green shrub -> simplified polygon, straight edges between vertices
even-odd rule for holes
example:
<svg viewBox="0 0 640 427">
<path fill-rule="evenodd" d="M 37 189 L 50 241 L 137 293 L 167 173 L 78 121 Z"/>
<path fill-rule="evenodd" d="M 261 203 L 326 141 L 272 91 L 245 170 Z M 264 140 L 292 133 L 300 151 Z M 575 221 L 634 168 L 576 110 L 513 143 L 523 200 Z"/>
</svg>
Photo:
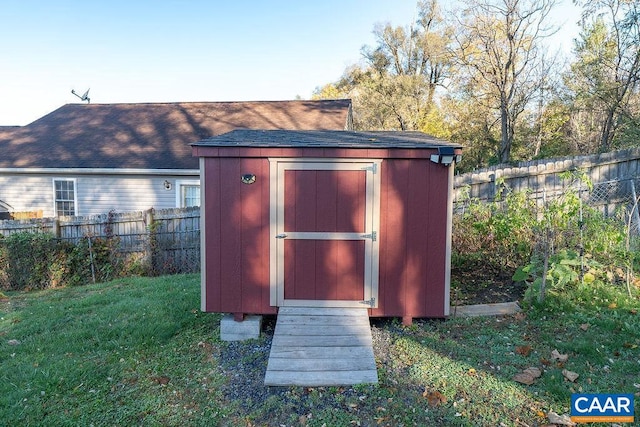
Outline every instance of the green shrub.
<svg viewBox="0 0 640 427">
<path fill-rule="evenodd" d="M 37 233 L 22 232 L 12 234 L 0 240 L 0 266 L 4 273 L 0 277 L 2 289 L 22 290 L 41 289 L 63 285 L 67 275 L 67 264 L 70 245 L 58 241 L 53 235 L 45 233 Z"/>
<path fill-rule="evenodd" d="M 534 228 L 536 237 L 531 258 L 520 267 L 513 276 L 514 281 L 525 281 L 530 285 L 525 295 L 525 302 L 544 306 L 547 296 L 552 297 L 554 304 L 563 299 L 562 305 L 585 304 L 584 295 L 594 291 L 590 302 L 609 299 L 599 294 L 626 290 L 621 284 L 626 284 L 627 297 L 632 297 L 632 290 L 629 286 L 635 253 L 627 244 L 627 235 L 626 222 L 617 218 L 609 218 L 595 208 L 583 204 L 577 191 L 570 188 L 560 197 L 546 204 Z M 579 179 L 584 179 L 579 173 L 568 177 Z"/>
<path fill-rule="evenodd" d="M 140 272 L 139 262 L 126 262 L 126 258 L 118 253 L 118 238 L 82 238 L 75 244 L 55 238 L 52 234 L 42 233 L 19 232 L 0 239 L 0 288 L 11 290 L 22 290 L 41 289 L 65 286 L 76 286 L 95 281 L 106 281 L 127 274 Z"/>
<path fill-rule="evenodd" d="M 470 200 L 467 208 L 463 214 L 455 215 L 453 221 L 452 248 L 452 265 L 454 269 L 470 270 L 479 268 L 502 272 L 509 271 L 512 275 L 516 268 L 530 259 L 535 241 L 536 208 L 534 203 L 526 192 L 514 192 L 507 190 L 502 201 L 502 192 L 495 201 L 490 203 L 484 203 L 477 200 Z"/>
<path fill-rule="evenodd" d="M 526 191 L 514 192 L 499 183 L 501 190 L 494 202 L 484 203 L 477 200 L 469 200 L 464 213 L 455 215 L 453 221 L 452 250 L 452 281 L 458 280 L 461 273 L 472 273 L 480 277 L 489 275 L 513 277 L 514 282 L 525 282 L 528 287 L 524 302 L 544 305 L 545 296 L 549 295 L 556 304 L 558 297 L 570 303 L 584 303 L 587 294 L 595 301 L 611 299 L 609 292 L 625 294 L 630 299 L 636 291 L 632 273 L 639 258 L 639 252 L 628 242 L 626 225 L 623 216 L 608 218 L 595 208 L 584 205 L 577 190 L 572 190 L 576 185 L 571 186 L 558 198 L 547 202 L 542 206 L 537 206 Z M 590 189 L 590 184 L 580 172 L 574 172 L 562 178 L 583 181 Z"/>
</svg>

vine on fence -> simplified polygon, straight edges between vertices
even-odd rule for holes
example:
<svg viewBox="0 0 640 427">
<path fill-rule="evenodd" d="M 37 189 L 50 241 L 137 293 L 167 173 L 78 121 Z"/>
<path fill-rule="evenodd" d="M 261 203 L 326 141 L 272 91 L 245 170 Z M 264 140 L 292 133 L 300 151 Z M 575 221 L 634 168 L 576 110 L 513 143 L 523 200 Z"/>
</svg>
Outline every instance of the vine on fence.
<svg viewBox="0 0 640 427">
<path fill-rule="evenodd" d="M 72 285 L 106 280 L 125 275 L 153 275 L 198 272 L 200 267 L 199 208 L 162 210 L 157 220 L 153 208 L 145 212 L 119 213 L 112 211 L 105 215 L 62 222 L 55 220 L 32 222 L 28 224 L 10 224 L 9 235 L 5 237 L 0 234 L 0 288 L 31 289 L 54 286 Z M 21 232 L 14 232 L 15 228 L 26 230 Z M 144 224 L 144 230 L 140 229 L 140 223 Z"/>
<path fill-rule="evenodd" d="M 9 290 L 28 290 L 80 285 L 95 281 L 105 281 L 119 276 L 135 274 L 141 272 L 136 262 L 127 262 L 124 256 L 117 251 L 118 238 L 97 238 L 89 236 L 75 244 L 56 238 L 53 234 L 47 233 L 19 232 L 6 237 L 0 237 L 0 289 Z"/>
</svg>

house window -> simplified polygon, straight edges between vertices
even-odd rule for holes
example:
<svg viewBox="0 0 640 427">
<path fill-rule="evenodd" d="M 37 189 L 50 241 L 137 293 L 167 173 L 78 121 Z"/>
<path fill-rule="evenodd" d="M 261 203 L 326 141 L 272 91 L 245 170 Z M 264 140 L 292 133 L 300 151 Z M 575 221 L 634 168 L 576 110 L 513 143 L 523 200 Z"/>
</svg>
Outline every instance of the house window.
<svg viewBox="0 0 640 427">
<path fill-rule="evenodd" d="M 195 180 L 186 180 L 182 181 L 178 180 L 176 184 L 177 190 L 177 198 L 176 203 L 177 207 L 193 207 L 200 206 L 200 185 L 199 181 Z"/>
<path fill-rule="evenodd" d="M 77 213 L 76 193 L 75 186 L 76 183 L 74 179 L 54 179 L 53 184 L 54 184 L 55 216 L 75 216 Z"/>
</svg>

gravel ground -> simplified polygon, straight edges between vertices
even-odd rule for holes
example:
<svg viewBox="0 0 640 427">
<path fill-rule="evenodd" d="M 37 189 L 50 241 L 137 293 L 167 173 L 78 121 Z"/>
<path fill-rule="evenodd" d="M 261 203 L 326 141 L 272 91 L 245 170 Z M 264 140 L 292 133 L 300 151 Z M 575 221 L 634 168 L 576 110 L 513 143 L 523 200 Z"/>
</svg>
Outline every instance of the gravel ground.
<svg viewBox="0 0 640 427">
<path fill-rule="evenodd" d="M 245 412 L 250 412 L 254 406 L 263 404 L 271 395 L 283 395 L 285 388 L 273 387 L 267 387 L 263 384 L 276 320 L 275 316 L 264 316 L 261 334 L 259 340 L 254 340 L 231 342 L 225 342 L 219 347 L 220 351 L 219 358 L 222 370 L 230 379 L 223 391 L 226 398 L 239 403 Z"/>
<path fill-rule="evenodd" d="M 291 387 L 269 387 L 264 385 L 264 378 L 276 321 L 276 316 L 264 316 L 260 339 L 241 342 L 225 342 L 218 346 L 218 358 L 221 370 L 230 378 L 223 391 L 226 398 L 238 404 L 243 414 L 249 414 L 261 407 L 261 415 L 265 417 L 265 408 L 274 407 L 269 413 L 272 422 L 277 421 L 283 424 L 289 421 L 292 416 L 302 418 L 315 411 L 337 407 L 344 407 L 346 401 L 361 401 L 367 398 L 367 386 L 347 387 L 315 388 L 315 391 L 323 395 L 322 399 L 318 399 L 318 393 L 314 397 L 311 388 Z M 384 367 L 385 372 L 390 373 L 389 377 L 402 376 L 402 367 L 392 361 L 393 353 L 391 349 L 393 340 L 404 333 L 400 323 L 391 319 L 372 319 L 372 335 L 375 358 L 379 368 Z M 417 320 L 413 323 L 419 323 L 423 320 Z M 288 402 L 288 406 L 282 402 Z"/>
</svg>

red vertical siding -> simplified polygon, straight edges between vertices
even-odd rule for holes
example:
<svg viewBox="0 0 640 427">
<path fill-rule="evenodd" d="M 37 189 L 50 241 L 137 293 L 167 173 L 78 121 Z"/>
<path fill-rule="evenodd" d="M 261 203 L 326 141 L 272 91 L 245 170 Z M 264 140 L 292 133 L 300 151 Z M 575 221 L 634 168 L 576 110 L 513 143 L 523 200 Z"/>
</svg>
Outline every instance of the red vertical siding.
<svg viewBox="0 0 640 427">
<path fill-rule="evenodd" d="M 433 164 L 429 169 L 429 189 L 428 208 L 429 216 L 428 227 L 426 231 L 429 243 L 426 258 L 428 262 L 427 267 L 426 289 L 427 297 L 425 303 L 424 316 L 435 317 L 443 317 L 444 313 L 446 265 L 447 233 L 448 190 L 449 168 Z"/>
<path fill-rule="evenodd" d="M 447 237 L 446 233 L 449 168 L 433 163 L 424 158 L 384 158 L 380 170 L 379 286 L 378 308 L 370 310 L 373 316 L 444 317 Z M 204 159 L 205 199 L 205 235 L 206 289 L 204 305 L 206 311 L 270 314 L 278 309 L 270 306 L 269 291 L 270 212 L 269 163 L 267 157 L 209 157 Z M 305 179 L 286 179 L 285 193 L 293 192 L 292 202 L 285 198 L 285 227 L 292 231 L 363 231 L 364 205 L 359 204 L 364 198 L 364 172 L 287 171 L 286 174 L 307 174 Z M 286 288 L 287 298 L 310 299 L 361 299 L 364 295 L 351 293 L 356 287 L 335 288 L 335 283 L 361 281 L 364 255 L 361 241 L 335 243 L 308 241 L 285 241 L 285 258 L 293 262 L 285 267 L 285 282 L 309 283 L 314 285 L 295 289 Z M 255 184 L 242 184 L 240 176 L 247 173 L 256 174 Z M 333 270 L 335 278 L 327 272 Z"/>
<path fill-rule="evenodd" d="M 331 240 L 285 240 L 285 265 L 284 290 L 286 299 L 321 300 L 361 300 L 365 297 L 363 291 L 364 275 L 364 242 L 360 240 L 349 241 Z"/>
<path fill-rule="evenodd" d="M 364 232 L 365 226 L 365 211 L 366 173 L 362 171 L 286 170 L 285 174 L 285 231 L 295 232 Z"/>
<path fill-rule="evenodd" d="M 405 271 L 406 249 L 406 197 L 409 178 L 408 161 L 386 160 L 382 164 L 381 173 L 380 242 L 379 307 L 373 314 L 384 316 L 402 316 L 406 304 L 405 286 L 406 278 Z"/>
<path fill-rule="evenodd" d="M 365 229 L 366 171 L 324 170 L 285 170 L 284 217 L 285 232 L 345 232 L 362 233 Z M 333 240 L 297 240 L 289 239 L 283 243 L 285 252 L 284 293 L 286 299 L 323 300 L 362 300 L 364 296 L 364 242 L 360 240 L 353 241 Z"/>
<path fill-rule="evenodd" d="M 205 264 L 200 268 L 206 268 L 206 289 L 204 307 L 206 311 L 218 312 L 222 311 L 222 284 L 220 276 L 221 234 L 221 197 L 219 184 L 221 179 L 220 170 L 221 158 L 206 158 L 204 162 L 204 169 L 202 172 L 204 176 L 206 193 L 205 198 L 205 203 L 202 210 L 205 215 L 205 248 Z"/>
<path fill-rule="evenodd" d="M 243 172 L 240 166 L 241 162 L 239 158 L 226 158 L 221 161 L 219 186 L 220 190 L 221 219 L 220 242 L 220 278 L 223 288 L 221 297 L 224 310 L 231 312 L 242 312 L 242 301 L 249 296 L 243 295 L 242 276 L 242 268 L 241 264 L 242 258 L 241 234 L 242 222 L 241 185 L 240 176 Z"/>
<path fill-rule="evenodd" d="M 407 249 L 405 289 L 406 301 L 404 312 L 406 316 L 418 317 L 425 313 L 426 300 L 434 297 L 430 292 L 427 279 L 427 265 L 429 258 L 433 252 L 438 250 L 440 242 L 428 233 L 428 225 L 432 222 L 431 208 L 436 209 L 439 205 L 431 204 L 429 188 L 433 177 L 429 172 L 434 169 L 427 163 L 423 161 L 407 160 L 410 179 L 407 187 L 406 202 L 406 235 Z"/>
<path fill-rule="evenodd" d="M 381 169 L 380 258 L 379 307 L 371 311 L 373 316 L 440 317 L 444 315 L 446 230 L 446 218 L 448 194 L 448 168 L 422 159 L 385 159 Z"/>
<path fill-rule="evenodd" d="M 267 159 L 251 158 L 247 159 L 233 158 L 205 158 L 206 195 L 205 200 L 206 267 L 206 297 L 205 306 L 207 311 L 221 312 L 274 313 L 276 309 L 269 306 L 269 167 Z M 241 182 L 241 175 L 251 173 L 256 175 L 256 183 L 248 185 Z"/>
<path fill-rule="evenodd" d="M 269 249 L 269 206 L 270 200 L 268 196 L 264 197 L 263 188 L 269 186 L 269 162 L 258 158 L 242 158 L 240 166 L 240 173 L 230 179 L 240 190 L 240 208 L 234 220 L 240 220 L 240 239 L 241 243 L 240 258 L 242 276 L 241 287 L 243 294 L 248 296 L 242 298 L 242 312 L 251 313 L 261 312 L 263 309 L 262 304 L 266 299 L 268 307 L 269 287 L 269 265 L 268 261 Z M 256 182 L 250 185 L 241 183 L 240 176 L 248 173 L 256 175 Z"/>
</svg>

